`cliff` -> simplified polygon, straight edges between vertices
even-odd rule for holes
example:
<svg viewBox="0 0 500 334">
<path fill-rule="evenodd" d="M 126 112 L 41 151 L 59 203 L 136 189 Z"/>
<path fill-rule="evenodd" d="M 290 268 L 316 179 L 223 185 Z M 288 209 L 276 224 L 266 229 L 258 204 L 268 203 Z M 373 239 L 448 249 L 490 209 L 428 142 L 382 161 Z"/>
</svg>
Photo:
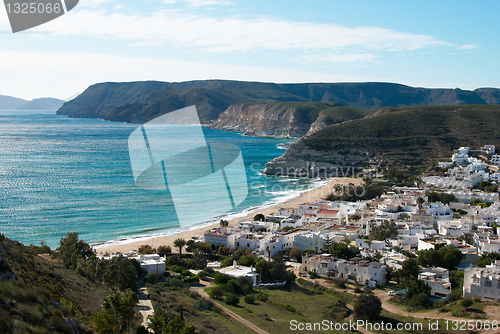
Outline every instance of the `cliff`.
<svg viewBox="0 0 500 334">
<path fill-rule="evenodd" d="M 259 136 L 266 136 L 280 138 L 298 138 L 306 134 L 309 130 L 312 124 L 324 110 L 338 106 L 340 103 L 330 102 L 274 102 L 272 103 L 250 104 L 242 104 L 231 106 L 219 115 L 219 118 L 209 127 L 229 131 L 237 131 L 248 135 Z"/>
<path fill-rule="evenodd" d="M 311 83 L 283 84 L 221 80 L 204 80 L 173 83 L 152 81 L 120 83 L 102 83 L 91 86 L 76 98 L 66 103 L 58 110 L 58 114 L 80 117 L 100 118 L 110 120 L 142 123 L 165 113 L 194 104 L 198 109 L 201 119 L 214 120 L 231 105 L 250 104 L 264 104 L 272 102 L 324 102 L 335 101 L 347 107 L 366 109 L 372 109 L 387 106 L 402 107 L 436 105 L 485 104 L 500 104 L 500 90 L 495 88 L 483 88 L 472 91 L 456 89 L 436 89 L 418 88 L 392 83 Z"/>
</svg>

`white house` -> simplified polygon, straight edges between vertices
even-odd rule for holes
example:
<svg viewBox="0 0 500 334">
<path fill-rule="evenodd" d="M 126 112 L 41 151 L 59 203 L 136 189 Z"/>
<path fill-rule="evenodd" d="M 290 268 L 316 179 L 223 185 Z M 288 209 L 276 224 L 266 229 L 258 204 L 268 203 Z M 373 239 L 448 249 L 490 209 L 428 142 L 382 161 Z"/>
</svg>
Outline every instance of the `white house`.
<svg viewBox="0 0 500 334">
<path fill-rule="evenodd" d="M 254 270 L 252 266 L 249 267 L 237 265 L 236 261 L 234 261 L 232 266 L 225 267 L 220 269 L 215 269 L 219 272 L 228 275 L 228 276 L 237 278 L 240 277 L 248 277 L 252 278 L 253 284 L 256 285 L 257 281 L 258 273 Z"/>
<path fill-rule="evenodd" d="M 368 240 L 364 239 L 356 239 L 355 242 L 356 247 L 363 249 L 380 250 L 384 249 L 386 245 L 385 241 L 379 241 L 375 240 L 368 242 Z"/>
<path fill-rule="evenodd" d="M 140 264 L 141 268 L 145 270 L 148 274 L 152 273 L 157 275 L 158 276 L 164 273 L 165 271 L 165 258 L 160 257 L 160 255 L 156 254 L 145 254 L 143 255 L 138 255 L 140 256 L 135 258 Z"/>
<path fill-rule="evenodd" d="M 378 284 L 385 284 L 386 280 L 386 266 L 379 262 L 357 261 L 348 261 L 340 259 L 338 261 L 327 254 L 325 255 L 311 255 L 303 257 L 300 272 L 304 274 L 310 271 L 316 272 L 319 276 L 326 276 L 342 278 L 347 280 L 348 282 L 361 285 L 366 285 L 374 287 Z"/>
<path fill-rule="evenodd" d="M 470 268 L 464 270 L 464 283 L 463 288 L 464 298 L 480 298 L 484 301 L 492 301 L 496 302 L 500 301 L 500 262 L 498 259 L 494 264 L 488 265 L 484 268 Z"/>
</svg>

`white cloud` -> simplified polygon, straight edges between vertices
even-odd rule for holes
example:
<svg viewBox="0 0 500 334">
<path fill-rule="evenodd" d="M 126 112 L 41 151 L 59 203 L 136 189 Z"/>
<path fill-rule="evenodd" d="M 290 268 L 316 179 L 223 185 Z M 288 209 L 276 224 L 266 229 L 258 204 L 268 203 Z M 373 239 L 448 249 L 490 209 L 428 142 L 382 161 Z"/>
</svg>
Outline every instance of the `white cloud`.
<svg viewBox="0 0 500 334">
<path fill-rule="evenodd" d="M 232 4 L 232 2 L 224 0 L 185 0 L 185 2 L 194 7 L 206 6 L 217 5 L 228 5 Z"/>
<path fill-rule="evenodd" d="M 322 62 L 344 63 L 367 62 L 375 62 L 377 57 L 377 56 L 370 53 L 331 53 L 329 54 L 323 54 L 307 55 L 300 57 L 303 59 L 313 63 Z"/>
<path fill-rule="evenodd" d="M 464 50 L 476 49 L 479 48 L 479 45 L 475 44 L 464 44 L 466 45 L 462 45 L 457 48 L 457 49 Z"/>
<path fill-rule="evenodd" d="M 0 80 L 0 91 L 2 95 L 9 95 L 29 99 L 40 97 L 55 97 L 64 99 L 78 91 L 83 92 L 88 86 L 98 82 L 155 80 L 172 82 L 179 81 L 211 79 L 221 79 L 286 83 L 299 82 L 343 82 L 380 81 L 382 78 L 365 77 L 350 75 L 336 75 L 285 68 L 276 68 L 261 66 L 248 66 L 186 61 L 160 58 L 128 57 L 106 54 L 79 53 L 0 51 L 0 72 L 3 80 Z"/>
<path fill-rule="evenodd" d="M 364 53 L 368 50 L 409 51 L 436 46 L 451 46 L 451 43 L 439 40 L 431 36 L 401 32 L 379 27 L 351 27 L 329 24 L 320 24 L 308 22 L 300 22 L 262 17 L 254 19 L 228 18 L 217 19 L 206 16 L 184 14 L 174 11 L 160 11 L 150 15 L 134 15 L 116 12 L 111 13 L 103 10 L 91 10 L 83 9 L 48 23 L 40 29 L 53 31 L 56 35 L 89 36 L 106 39 L 111 38 L 144 45 L 151 43 L 169 43 L 176 46 L 200 48 L 206 52 L 220 53 L 239 52 L 249 52 L 263 50 L 297 50 L 301 51 L 320 50 L 331 52 L 357 52 Z M 191 0 L 195 1 L 219 1 L 217 0 Z"/>
<path fill-rule="evenodd" d="M 227 0 L 164 0 L 161 2 L 168 4 L 173 4 L 181 2 L 183 2 L 192 7 L 210 6 L 217 5 L 228 5 L 232 4 L 232 2 Z"/>
</svg>

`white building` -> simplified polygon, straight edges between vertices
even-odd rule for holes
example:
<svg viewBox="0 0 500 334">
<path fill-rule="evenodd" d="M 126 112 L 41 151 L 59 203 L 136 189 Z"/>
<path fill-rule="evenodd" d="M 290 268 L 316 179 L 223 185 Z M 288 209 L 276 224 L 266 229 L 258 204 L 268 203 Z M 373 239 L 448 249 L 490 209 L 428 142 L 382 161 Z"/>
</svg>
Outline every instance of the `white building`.
<svg viewBox="0 0 500 334">
<path fill-rule="evenodd" d="M 234 261 L 232 266 L 225 267 L 220 269 L 215 269 L 219 272 L 222 273 L 231 277 L 239 278 L 240 277 L 248 277 L 252 278 L 253 284 L 256 285 L 257 281 L 258 273 L 254 270 L 252 266 L 249 267 L 237 265 L 236 261 Z"/>
<path fill-rule="evenodd" d="M 448 207 L 440 203 L 430 203 L 427 211 L 428 213 L 433 215 L 437 220 L 448 219 L 452 219 L 453 217 L 453 211 Z"/>
<path fill-rule="evenodd" d="M 214 244 L 220 246 L 231 247 L 234 243 L 235 236 L 231 228 L 228 227 L 224 228 L 218 228 L 204 232 L 204 242 L 210 244 Z"/>
<path fill-rule="evenodd" d="M 379 250 L 383 250 L 384 249 L 386 245 L 385 241 L 379 241 L 375 240 L 369 241 L 365 239 L 356 239 L 355 242 L 356 247 L 363 249 Z"/>
<path fill-rule="evenodd" d="M 385 284 L 386 280 L 386 266 L 378 262 L 358 261 L 336 260 L 327 254 L 325 255 L 311 255 L 303 257 L 300 272 L 304 274 L 310 271 L 316 272 L 319 276 L 326 276 L 342 278 L 347 280 L 348 282 L 360 285 L 367 285 L 373 287 L 379 284 Z"/>
<path fill-rule="evenodd" d="M 488 265 L 484 268 L 472 268 L 464 270 L 464 283 L 463 288 L 464 298 L 480 298 L 484 301 L 500 301 L 500 262 L 498 259 L 494 264 Z"/>
<path fill-rule="evenodd" d="M 496 154 L 495 154 L 491 157 L 490 162 L 494 165 L 495 165 L 499 166 L 500 164 L 500 155 Z"/>
<path fill-rule="evenodd" d="M 449 271 L 444 268 L 437 267 L 435 268 L 426 268 L 420 271 L 419 279 L 425 281 L 431 288 L 431 295 L 440 298 L 443 302 L 451 299 L 451 284 L 449 280 Z"/>
<path fill-rule="evenodd" d="M 158 276 L 162 275 L 165 270 L 165 258 L 160 257 L 160 255 L 156 254 L 146 254 L 142 255 L 138 255 L 140 256 L 135 258 L 140 264 L 141 268 L 145 270 L 148 274 L 152 273 L 157 275 Z"/>
</svg>

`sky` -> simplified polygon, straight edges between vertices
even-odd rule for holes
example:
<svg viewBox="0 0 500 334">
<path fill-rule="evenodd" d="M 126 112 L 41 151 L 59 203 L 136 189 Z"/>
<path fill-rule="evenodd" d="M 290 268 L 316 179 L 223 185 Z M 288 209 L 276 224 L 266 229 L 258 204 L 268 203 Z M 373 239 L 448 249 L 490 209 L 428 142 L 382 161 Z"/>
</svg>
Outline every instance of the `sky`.
<svg viewBox="0 0 500 334">
<path fill-rule="evenodd" d="M 211 79 L 222 79 L 287 83 L 310 82 L 394 82 L 417 87 L 475 89 L 481 87 L 500 87 L 500 19 L 500 0 L 469 1 L 455 0 L 426 1 L 350 0 L 303 1 L 259 0 L 246 1 L 234 0 L 81 0 L 73 10 L 50 22 L 22 32 L 12 33 L 5 8 L 0 7 L 0 94 L 29 99 L 43 97 L 69 98 L 98 82 L 155 80 L 171 82 Z"/>
</svg>

